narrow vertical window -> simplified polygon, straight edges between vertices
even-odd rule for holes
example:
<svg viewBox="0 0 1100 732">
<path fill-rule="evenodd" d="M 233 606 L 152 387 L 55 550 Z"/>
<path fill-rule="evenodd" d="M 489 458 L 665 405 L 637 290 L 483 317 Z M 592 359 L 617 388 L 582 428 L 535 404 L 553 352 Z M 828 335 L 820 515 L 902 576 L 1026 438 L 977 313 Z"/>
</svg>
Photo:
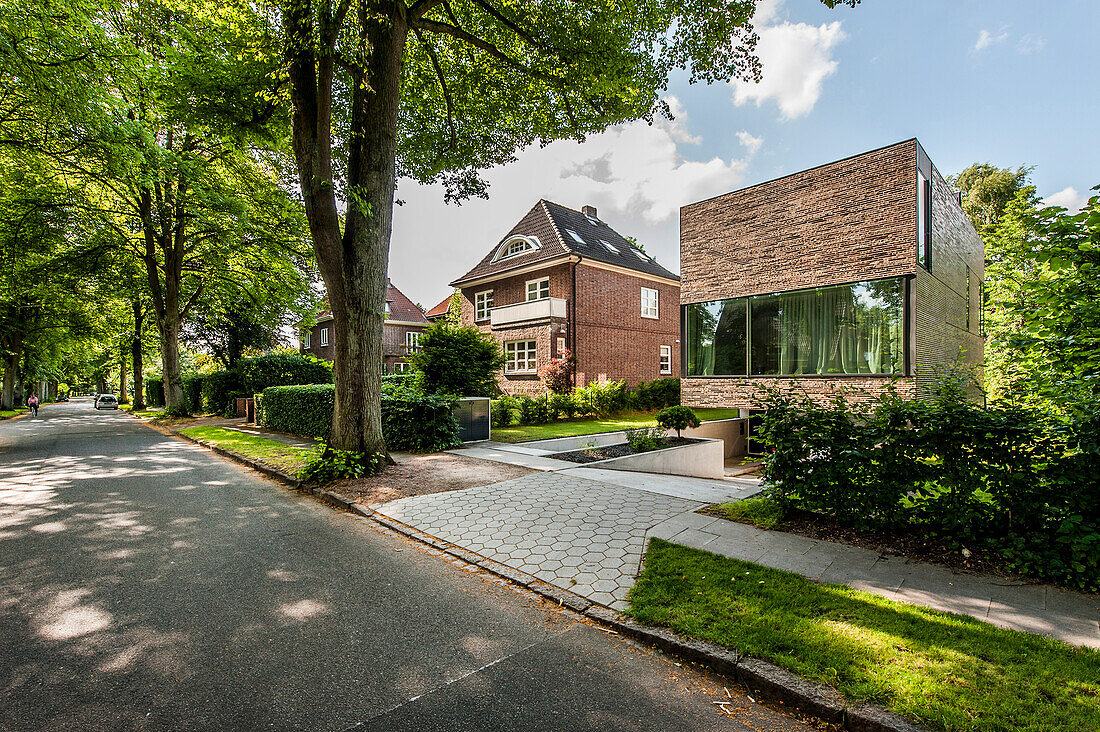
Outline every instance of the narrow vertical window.
<svg viewBox="0 0 1100 732">
<path fill-rule="evenodd" d="M 658 290 L 644 287 L 641 290 L 641 316 L 645 318 L 650 318 L 655 319 L 659 318 L 659 294 Z"/>
<path fill-rule="evenodd" d="M 320 345 L 323 347 L 328 345 L 329 341 L 329 328 L 321 328 L 320 333 Z"/>
<path fill-rule="evenodd" d="M 419 349 L 419 342 L 421 333 L 417 331 L 406 331 L 406 350 L 413 353 Z"/>
<path fill-rule="evenodd" d="M 966 293 L 965 297 L 966 317 L 966 329 L 969 333 L 971 329 L 971 288 L 972 284 L 971 269 L 966 265 Z"/>
<path fill-rule="evenodd" d="M 932 189 L 931 182 L 922 172 L 917 171 L 917 263 L 931 272 L 932 268 Z"/>
<path fill-rule="evenodd" d="M 475 293 L 475 320 L 478 321 L 488 319 L 490 311 L 493 307 L 493 290 Z"/>
<path fill-rule="evenodd" d="M 665 345 L 660 345 L 660 374 L 672 374 L 672 363 L 671 346 Z"/>
<path fill-rule="evenodd" d="M 306 330 L 304 333 L 302 339 L 302 344 L 303 348 L 307 350 L 311 348 L 311 331 Z"/>
</svg>

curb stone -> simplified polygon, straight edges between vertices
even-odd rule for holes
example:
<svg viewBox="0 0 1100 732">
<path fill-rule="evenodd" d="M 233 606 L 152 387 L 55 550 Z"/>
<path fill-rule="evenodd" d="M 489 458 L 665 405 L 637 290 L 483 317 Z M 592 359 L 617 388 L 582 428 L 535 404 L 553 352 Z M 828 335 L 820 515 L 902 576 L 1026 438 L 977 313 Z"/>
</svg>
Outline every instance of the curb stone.
<svg viewBox="0 0 1100 732">
<path fill-rule="evenodd" d="M 735 679 L 759 697 L 797 710 L 853 732 L 927 732 L 926 729 L 880 707 L 868 704 L 849 705 L 842 695 L 827 685 L 806 680 L 774 664 L 714 644 L 686 639 L 665 628 L 640 624 L 584 597 L 552 585 L 513 568 L 432 536 L 317 486 L 304 483 L 282 472 L 239 454 L 188 436 L 169 428 L 162 428 L 168 432 L 260 472 L 296 490 L 308 493 L 335 507 L 357 514 L 402 535 L 462 560 L 529 590 L 550 601 L 666 653 L 700 665 L 718 674 Z"/>
</svg>

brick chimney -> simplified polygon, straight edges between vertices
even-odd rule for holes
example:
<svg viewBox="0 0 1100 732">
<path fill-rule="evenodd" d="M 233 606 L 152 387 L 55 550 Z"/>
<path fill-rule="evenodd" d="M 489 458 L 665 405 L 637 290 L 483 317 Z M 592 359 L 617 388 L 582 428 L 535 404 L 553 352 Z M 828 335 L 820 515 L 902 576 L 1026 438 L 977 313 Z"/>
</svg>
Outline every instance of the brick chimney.
<svg viewBox="0 0 1100 732">
<path fill-rule="evenodd" d="M 598 218 L 597 213 L 596 207 L 589 205 L 584 205 L 581 211 L 584 215 L 589 216 L 593 218 Z"/>
</svg>

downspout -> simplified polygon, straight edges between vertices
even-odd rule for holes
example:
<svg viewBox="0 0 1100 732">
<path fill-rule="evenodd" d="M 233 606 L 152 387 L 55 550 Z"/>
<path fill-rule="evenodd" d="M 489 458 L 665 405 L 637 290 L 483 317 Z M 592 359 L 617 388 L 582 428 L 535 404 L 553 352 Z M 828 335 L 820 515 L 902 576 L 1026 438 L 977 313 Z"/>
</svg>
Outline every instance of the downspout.
<svg viewBox="0 0 1100 732">
<path fill-rule="evenodd" d="M 577 385 L 577 367 L 580 361 L 577 357 L 576 344 L 576 295 L 577 291 L 576 284 L 576 262 L 570 262 L 571 280 L 570 317 L 569 327 L 570 353 L 574 360 L 574 367 L 571 378 L 573 390 Z"/>
</svg>

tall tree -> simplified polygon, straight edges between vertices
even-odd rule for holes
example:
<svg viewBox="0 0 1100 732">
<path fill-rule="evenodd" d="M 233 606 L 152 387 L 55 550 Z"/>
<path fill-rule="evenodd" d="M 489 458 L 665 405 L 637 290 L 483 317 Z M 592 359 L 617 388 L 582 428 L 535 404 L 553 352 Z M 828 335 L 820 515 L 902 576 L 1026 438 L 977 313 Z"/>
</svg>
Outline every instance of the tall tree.
<svg viewBox="0 0 1100 732">
<path fill-rule="evenodd" d="M 733 0 L 721 3 L 639 0 L 610 3 L 579 3 L 569 0 L 522 3 L 500 0 L 283 0 L 280 5 L 285 63 L 293 109 L 292 140 L 314 248 L 334 318 L 336 403 L 331 440 L 339 448 L 370 452 L 384 449 L 380 417 L 382 330 L 395 185 L 398 177 L 445 183 L 449 201 L 486 193 L 476 170 L 513 161 L 516 151 L 529 145 L 565 138 L 581 139 L 608 126 L 669 111 L 660 97 L 674 68 L 687 68 L 691 81 L 759 80 L 761 67 L 753 54 L 757 37 L 750 23 L 757 0 Z M 825 5 L 856 4 L 857 0 L 821 0 Z"/>
<path fill-rule="evenodd" d="M 963 194 L 962 205 L 978 232 L 990 232 L 996 226 L 1008 205 L 1028 183 L 1028 177 L 1034 167 L 1020 166 L 1014 170 L 1007 168 L 998 168 L 988 163 L 974 163 L 949 179 L 950 183 Z"/>
</svg>

